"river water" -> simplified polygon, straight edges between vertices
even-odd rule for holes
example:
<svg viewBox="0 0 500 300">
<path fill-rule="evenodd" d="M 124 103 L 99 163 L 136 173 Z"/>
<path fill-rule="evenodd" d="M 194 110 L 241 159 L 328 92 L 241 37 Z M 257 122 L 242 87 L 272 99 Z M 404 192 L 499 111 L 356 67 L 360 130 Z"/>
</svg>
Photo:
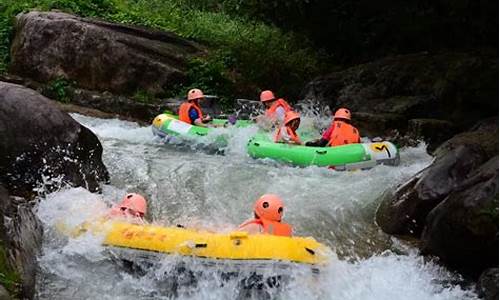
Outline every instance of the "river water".
<svg viewBox="0 0 500 300">
<path fill-rule="evenodd" d="M 99 119 L 73 114 L 74 118 L 97 134 L 104 147 L 103 159 L 111 175 L 111 183 L 103 188 L 102 195 L 92 194 L 81 188 L 64 188 L 41 199 L 37 212 L 45 226 L 43 252 L 39 259 L 40 267 L 37 289 L 37 298 L 45 299 L 262 299 L 477 299 L 476 294 L 459 277 L 432 261 L 419 256 L 416 248 L 410 242 L 402 241 L 384 234 L 373 222 L 378 198 L 385 189 L 395 187 L 429 164 L 432 158 L 426 154 L 424 145 L 401 150 L 401 165 L 397 167 L 379 166 L 367 171 L 341 172 L 316 167 L 300 168 L 286 166 L 270 161 L 250 159 L 245 152 L 246 140 L 256 132 L 256 128 L 247 128 L 228 132 L 231 137 L 224 155 L 217 155 L 204 147 L 205 141 L 190 147 L 173 141 L 166 144 L 152 136 L 151 127 L 142 127 L 135 123 L 111 119 Z M 277 272 L 286 272 L 286 278 L 279 287 L 263 288 L 241 284 L 253 275 L 256 267 L 252 265 L 233 265 L 222 262 L 209 266 L 198 259 L 175 256 L 155 255 L 146 259 L 133 253 L 119 254 L 137 259 L 137 266 L 126 265 L 100 244 L 102 237 L 87 235 L 70 239 L 60 234 L 61 228 L 72 226 L 103 213 L 109 205 L 120 200 L 126 192 L 140 192 L 149 200 L 149 221 L 167 225 L 179 224 L 222 231 L 229 231 L 252 215 L 252 203 L 263 193 L 277 193 L 285 199 L 285 221 L 293 225 L 295 235 L 311 236 L 332 248 L 331 263 L 313 275 L 309 267 L 294 265 L 283 271 L 279 265 L 271 262 L 258 268 L 264 276 L 270 277 Z M 210 144 L 212 137 L 207 137 L 206 144 Z"/>
</svg>

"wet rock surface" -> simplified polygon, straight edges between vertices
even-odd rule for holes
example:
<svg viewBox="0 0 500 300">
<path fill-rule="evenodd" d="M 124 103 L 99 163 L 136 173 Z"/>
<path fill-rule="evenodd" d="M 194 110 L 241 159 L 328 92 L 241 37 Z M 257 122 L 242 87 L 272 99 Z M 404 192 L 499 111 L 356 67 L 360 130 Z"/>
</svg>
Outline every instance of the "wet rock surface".
<svg viewBox="0 0 500 300">
<path fill-rule="evenodd" d="M 10 300 L 11 298 L 7 290 L 1 285 L 0 286 L 0 300 Z"/>
<path fill-rule="evenodd" d="M 425 219 L 428 213 L 448 195 L 452 191 L 465 181 L 468 175 L 474 168 L 478 168 L 485 159 L 469 148 L 463 146 L 453 150 L 446 155 L 436 159 L 432 165 L 418 174 L 396 190 L 386 192 L 376 214 L 377 223 L 385 232 L 393 234 L 400 234 L 419 235 L 425 225 Z"/>
<path fill-rule="evenodd" d="M 480 272 L 486 268 L 498 266 L 498 117 L 479 122 L 469 131 L 458 134 L 441 145 L 434 153 L 436 157 L 431 165 L 394 191 L 388 190 L 384 193 L 376 213 L 376 222 L 386 233 L 417 236 L 421 238 L 420 248 L 424 254 L 436 255 L 446 264 L 467 274 L 478 276 Z"/>
<path fill-rule="evenodd" d="M 497 300 L 499 297 L 499 292 L 498 294 L 499 288 L 498 282 L 499 272 L 499 268 L 490 268 L 483 272 L 480 277 L 478 281 L 478 291 L 480 296 L 487 300 Z"/>
<path fill-rule="evenodd" d="M 15 35 L 11 50 L 12 63 L 9 70 L 15 74 L 41 82 L 47 82 L 60 78 L 76 81 L 80 87 L 100 91 L 108 91 L 120 94 L 131 94 L 141 90 L 155 95 L 167 92 L 173 85 L 181 83 L 185 80 L 187 68 L 186 63 L 190 56 L 204 51 L 200 46 L 172 33 L 157 31 L 140 27 L 117 24 L 79 17 L 61 12 L 41 12 L 34 11 L 17 16 Z"/>
<path fill-rule="evenodd" d="M 36 256 L 40 250 L 42 239 L 42 228 L 41 223 L 32 211 L 33 207 L 33 203 L 28 202 L 26 199 L 9 195 L 8 191 L 0 185 L 0 226 L 0 236 L 6 257 L 7 266 L 1 266 L 11 272 L 18 274 L 20 282 L 14 284 L 20 286 L 13 288 L 18 297 L 30 299 L 34 297 L 37 266 Z"/>
<path fill-rule="evenodd" d="M 486 268 L 491 267 L 498 267 L 498 255 L 499 251 L 498 244 L 498 155 L 485 163 L 478 169 L 472 172 L 471 176 L 449 195 L 429 213 L 426 219 L 426 225 L 421 237 L 421 247 L 422 253 L 435 255 L 448 265 L 471 274 L 478 274 Z"/>
<path fill-rule="evenodd" d="M 432 126 L 427 121 L 425 127 L 434 127 L 434 131 L 420 130 L 414 133 L 431 139 L 435 147 L 451 136 L 448 124 L 460 131 L 465 130 L 481 119 L 498 114 L 498 86 L 498 58 L 495 51 L 481 50 L 473 52 L 420 53 L 388 57 L 368 63 L 359 65 L 315 79 L 306 86 L 302 93 L 302 98 L 317 100 L 334 110 L 340 107 L 348 107 L 353 113 L 353 120 L 363 134 L 368 136 L 385 135 L 389 129 L 396 129 L 403 133 L 407 132 L 409 127 L 413 131 L 418 127 L 422 128 L 422 121 L 407 123 L 412 119 L 433 119 Z"/>
<path fill-rule="evenodd" d="M 0 146 L 0 181 L 12 194 L 32 198 L 36 193 L 35 188 L 45 188 L 49 190 L 65 183 L 76 186 L 83 186 L 92 191 L 99 191 L 99 183 L 108 180 L 109 176 L 105 166 L 101 161 L 102 147 L 96 136 L 89 130 L 58 109 L 53 102 L 34 91 L 15 84 L 0 82 L 0 138 L 3 142 Z"/>
<path fill-rule="evenodd" d="M 13 275 L 19 282 L 14 283 L 9 288 L 12 296 L 29 299 L 34 297 L 37 266 L 36 257 L 41 246 L 42 236 L 41 224 L 32 211 L 35 203 L 31 201 L 37 194 L 47 192 L 66 184 L 84 187 L 92 191 L 99 191 L 101 182 L 109 181 L 109 175 L 101 159 L 102 147 L 96 136 L 89 130 L 58 109 L 54 102 L 34 91 L 19 85 L 4 82 L 0 82 L 0 164 L 0 235 L 2 251 L 6 265 L 2 271 Z"/>
</svg>

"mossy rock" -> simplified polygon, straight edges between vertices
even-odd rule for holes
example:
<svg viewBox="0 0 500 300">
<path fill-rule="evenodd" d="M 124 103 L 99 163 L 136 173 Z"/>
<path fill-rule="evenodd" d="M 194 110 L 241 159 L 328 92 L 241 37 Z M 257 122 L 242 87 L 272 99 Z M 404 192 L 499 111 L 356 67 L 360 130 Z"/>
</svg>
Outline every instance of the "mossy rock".
<svg viewBox="0 0 500 300">
<path fill-rule="evenodd" d="M 6 295 L 0 288 L 0 300 L 6 299 L 10 299 L 9 294 L 15 297 L 18 296 L 21 290 L 21 278 L 19 274 L 12 268 L 8 262 L 7 257 L 7 253 L 3 243 L 0 242 L 0 287 L 4 287 L 7 293 Z"/>
</svg>

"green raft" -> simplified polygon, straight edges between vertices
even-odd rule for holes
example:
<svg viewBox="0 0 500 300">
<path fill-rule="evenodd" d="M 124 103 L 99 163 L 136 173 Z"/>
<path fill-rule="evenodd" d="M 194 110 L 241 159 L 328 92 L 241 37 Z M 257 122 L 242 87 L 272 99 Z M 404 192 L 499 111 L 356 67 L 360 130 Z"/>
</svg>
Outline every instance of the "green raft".
<svg viewBox="0 0 500 300">
<path fill-rule="evenodd" d="M 159 115 L 153 120 L 152 125 L 152 129 L 154 134 L 161 137 L 172 136 L 181 136 L 188 137 L 205 136 L 217 128 L 211 127 L 203 127 L 189 124 L 178 120 L 178 116 L 166 113 L 164 113 Z M 219 127 L 245 127 L 251 125 L 253 121 L 245 120 L 237 120 L 235 125 L 233 125 L 228 122 L 228 120 L 222 119 L 215 119 L 210 123 Z"/>
<path fill-rule="evenodd" d="M 347 145 L 332 147 L 313 147 L 280 143 L 275 143 L 270 139 L 269 134 L 261 133 L 249 140 L 247 147 L 249 155 L 254 158 L 267 158 L 300 166 L 311 166 L 311 165 L 332 167 L 339 170 L 364 169 L 370 168 L 378 164 L 397 165 L 400 161 L 398 148 L 395 145 L 387 141 L 372 143 L 351 144 Z"/>
</svg>

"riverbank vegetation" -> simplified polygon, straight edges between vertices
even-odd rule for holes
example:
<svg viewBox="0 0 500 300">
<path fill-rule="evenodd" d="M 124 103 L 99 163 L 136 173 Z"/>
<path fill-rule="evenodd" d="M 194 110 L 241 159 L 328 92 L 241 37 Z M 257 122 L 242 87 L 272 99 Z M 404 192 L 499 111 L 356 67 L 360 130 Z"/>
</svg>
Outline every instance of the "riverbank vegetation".
<svg viewBox="0 0 500 300">
<path fill-rule="evenodd" d="M 195 40 L 207 46 L 209 50 L 207 55 L 193 59 L 189 64 L 188 81 L 183 85 L 174 87 L 171 96 L 182 94 L 188 89 L 195 86 L 203 89 L 207 92 L 225 96 L 257 94 L 260 89 L 271 88 L 284 95 L 297 96 L 304 84 L 320 72 L 319 55 L 305 36 L 283 31 L 275 26 L 253 19 L 248 15 L 239 16 L 228 13 L 222 8 L 217 10 L 202 1 L 198 4 L 192 1 L 168 0 L 8 0 L 0 6 L 0 72 L 8 70 L 10 45 L 13 35 L 13 19 L 18 13 L 33 10 L 49 10 L 56 9 L 86 17 L 94 17 L 113 22 L 138 25 L 174 32 L 186 38 Z"/>
</svg>

